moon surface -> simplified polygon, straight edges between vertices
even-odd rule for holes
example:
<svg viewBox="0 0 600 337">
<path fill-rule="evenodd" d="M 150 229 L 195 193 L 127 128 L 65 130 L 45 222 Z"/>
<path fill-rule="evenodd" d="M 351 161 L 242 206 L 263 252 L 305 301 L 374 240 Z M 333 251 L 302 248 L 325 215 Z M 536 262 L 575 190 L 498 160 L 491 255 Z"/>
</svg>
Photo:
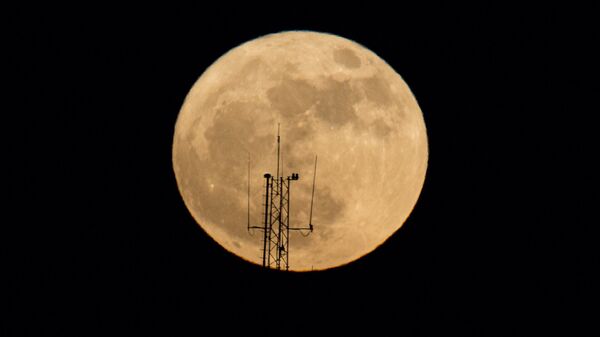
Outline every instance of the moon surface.
<svg viewBox="0 0 600 337">
<path fill-rule="evenodd" d="M 301 271 L 326 269 L 349 263 L 374 250 L 401 227 L 415 206 L 424 182 L 428 158 L 427 134 L 422 113 L 407 84 L 389 65 L 374 53 L 357 43 L 335 35 L 303 31 L 291 31 L 264 36 L 245 43 L 229 51 L 210 66 L 193 85 L 184 102 L 176 122 L 172 154 L 173 166 L 179 190 L 188 209 L 201 228 L 227 250 L 253 263 L 261 264 L 262 232 L 256 231 L 251 236 L 247 231 L 247 211 L 248 157 L 250 157 L 250 205 L 251 225 L 262 225 L 263 214 L 264 172 L 275 174 L 277 124 L 281 124 L 281 148 L 284 177 L 297 172 L 301 178 L 291 186 L 290 225 L 294 227 L 308 226 L 314 157 L 318 154 L 318 163 L 313 215 L 314 232 L 306 238 L 296 231 L 290 234 L 290 270 Z"/>
</svg>

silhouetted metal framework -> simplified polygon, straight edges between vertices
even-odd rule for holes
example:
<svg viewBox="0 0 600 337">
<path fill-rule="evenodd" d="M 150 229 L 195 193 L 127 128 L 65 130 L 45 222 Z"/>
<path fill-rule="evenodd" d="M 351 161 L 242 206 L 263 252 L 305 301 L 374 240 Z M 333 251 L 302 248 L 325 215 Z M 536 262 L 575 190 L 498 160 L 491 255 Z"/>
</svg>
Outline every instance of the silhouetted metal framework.
<svg viewBox="0 0 600 337">
<path fill-rule="evenodd" d="M 262 244 L 262 263 L 263 267 L 281 270 L 283 268 L 289 271 L 289 260 L 290 252 L 289 245 L 290 231 L 300 231 L 303 236 L 308 236 L 313 230 L 312 218 L 316 176 L 317 156 L 315 156 L 315 160 L 309 219 L 309 223 L 307 227 L 290 227 L 290 193 L 292 182 L 299 180 L 299 173 L 294 173 L 284 178 L 283 173 L 280 149 L 281 138 L 278 124 L 277 145 L 277 166 L 276 175 L 274 176 L 269 173 L 264 174 L 265 182 L 265 191 L 263 196 L 264 200 L 263 222 L 263 226 L 250 226 L 250 160 L 248 160 L 248 203 L 247 230 L 255 229 L 263 231 Z"/>
</svg>

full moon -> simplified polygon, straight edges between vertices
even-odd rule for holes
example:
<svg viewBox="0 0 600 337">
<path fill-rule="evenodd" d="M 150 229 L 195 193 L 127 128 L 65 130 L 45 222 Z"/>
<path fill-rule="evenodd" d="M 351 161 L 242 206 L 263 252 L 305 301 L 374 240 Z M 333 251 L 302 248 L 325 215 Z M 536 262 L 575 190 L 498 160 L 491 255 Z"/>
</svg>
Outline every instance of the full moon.
<svg viewBox="0 0 600 337">
<path fill-rule="evenodd" d="M 353 41 L 331 34 L 302 31 L 291 31 L 264 36 L 235 47 L 217 60 L 199 78 L 188 93 L 176 121 L 172 154 L 173 167 L 179 190 L 190 213 L 205 232 L 227 250 L 252 263 L 261 264 L 261 231 L 247 232 L 248 183 L 250 187 L 250 223 L 256 227 L 263 223 L 264 172 L 275 174 L 278 123 L 281 131 L 281 151 L 284 177 L 299 172 L 300 179 L 292 185 L 290 202 L 290 227 L 308 226 L 315 154 L 318 158 L 312 222 L 315 231 L 305 238 L 299 231 L 291 232 L 289 242 L 289 270 L 300 271 L 328 269 L 352 262 L 377 248 L 404 224 L 414 207 L 423 187 L 428 161 L 428 142 L 423 115 L 414 96 L 399 74 L 373 52 Z M 250 177 L 248 181 L 248 159 L 250 159 Z"/>
</svg>

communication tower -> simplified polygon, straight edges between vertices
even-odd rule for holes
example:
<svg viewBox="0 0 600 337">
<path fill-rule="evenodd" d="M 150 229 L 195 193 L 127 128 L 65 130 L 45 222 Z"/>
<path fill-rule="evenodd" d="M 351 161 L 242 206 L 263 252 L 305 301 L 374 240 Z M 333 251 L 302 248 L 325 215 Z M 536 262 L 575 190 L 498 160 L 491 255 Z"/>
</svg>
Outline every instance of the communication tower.
<svg viewBox="0 0 600 337">
<path fill-rule="evenodd" d="M 259 230 L 263 232 L 262 243 L 262 266 L 268 268 L 280 270 L 282 269 L 289 270 L 289 263 L 290 249 L 289 245 L 290 231 L 298 231 L 304 236 L 310 235 L 313 231 L 312 217 L 315 188 L 317 161 L 317 156 L 315 156 L 309 218 L 308 227 L 294 227 L 290 226 L 290 193 L 292 182 L 299 180 L 299 173 L 294 173 L 284 178 L 283 173 L 283 165 L 280 166 L 281 158 L 280 147 L 281 141 L 279 124 L 278 123 L 277 142 L 277 163 L 276 176 L 269 173 L 264 174 L 265 183 L 264 188 L 264 197 L 263 224 L 258 226 L 250 224 L 250 158 L 248 161 L 248 175 L 247 230 L 251 235 L 253 230 Z"/>
</svg>

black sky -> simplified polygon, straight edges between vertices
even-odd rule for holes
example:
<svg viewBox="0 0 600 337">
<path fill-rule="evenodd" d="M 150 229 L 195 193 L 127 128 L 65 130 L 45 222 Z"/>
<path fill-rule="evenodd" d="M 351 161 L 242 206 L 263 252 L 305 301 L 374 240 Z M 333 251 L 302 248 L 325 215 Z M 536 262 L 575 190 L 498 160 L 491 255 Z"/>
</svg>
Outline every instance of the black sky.
<svg viewBox="0 0 600 337">
<path fill-rule="evenodd" d="M 585 10 L 558 8 L 454 7 L 324 10 L 306 5 L 276 10 L 264 8 L 243 9 L 232 6 L 228 9 L 185 8 L 67 8 L 25 9 L 9 13 L 8 67 L 15 76 L 8 99 L 16 103 L 2 125 L 9 131 L 6 194 L 10 202 L 3 226 L 2 260 L 8 318 L 3 335 L 123 334 L 136 335 L 210 335 L 208 328 L 223 328 L 223 334 L 297 332 L 366 335 L 487 335 L 597 335 L 599 254 L 596 225 L 585 213 L 593 206 L 593 176 L 585 163 L 596 154 L 587 120 L 593 109 L 582 102 L 590 91 L 585 84 L 590 46 L 595 37 Z M 175 120 L 186 93 L 206 68 L 227 50 L 261 35 L 291 29 L 303 29 L 335 33 L 365 45 L 390 64 L 407 82 L 423 110 L 429 138 L 429 166 L 423 192 L 408 222 L 379 249 L 351 265 L 329 271 L 305 274 L 268 273 L 227 253 L 196 225 L 179 196 L 171 164 L 171 146 Z"/>
</svg>

